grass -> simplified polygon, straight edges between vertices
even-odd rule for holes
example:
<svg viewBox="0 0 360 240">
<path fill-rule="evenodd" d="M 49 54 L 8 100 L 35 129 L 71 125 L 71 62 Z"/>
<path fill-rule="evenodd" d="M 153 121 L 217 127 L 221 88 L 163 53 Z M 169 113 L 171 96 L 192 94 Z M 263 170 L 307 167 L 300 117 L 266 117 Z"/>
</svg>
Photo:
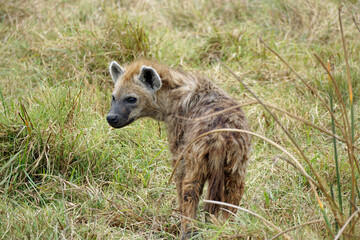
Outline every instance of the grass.
<svg viewBox="0 0 360 240">
<path fill-rule="evenodd" d="M 113 59 L 123 63 L 139 57 L 153 58 L 170 66 L 198 71 L 208 76 L 241 103 L 253 102 L 253 96 L 215 59 L 219 59 L 237 74 L 260 99 L 282 110 L 272 110 L 281 123 L 290 133 L 308 161 L 304 160 L 271 115 L 259 103 L 244 106 L 253 132 L 270 139 L 283 147 L 297 159 L 310 177 L 316 179 L 315 172 L 324 181 L 324 190 L 316 188 L 317 199 L 309 182 L 290 162 L 285 154 L 259 138 L 254 138 L 251 162 L 248 169 L 245 193 L 240 206 L 269 220 L 276 228 L 243 211 L 239 211 L 231 222 L 216 221 L 212 224 L 204 224 L 201 212 L 198 218 L 202 239 L 270 238 L 282 231 L 292 228 L 287 234 L 294 239 L 333 239 L 351 214 L 356 213 L 342 233 L 343 240 L 360 237 L 359 206 L 359 131 L 359 113 L 360 71 L 358 55 L 360 33 L 355 23 L 360 23 L 358 1 L 344 1 L 341 14 L 346 56 L 338 19 L 339 2 L 335 1 L 221 1 L 217 0 L 183 1 L 101 1 L 97 0 L 63 1 L 0 1 L 0 182 L 0 239 L 7 239 L 110 239 L 177 239 L 179 232 L 179 215 L 174 183 L 166 186 L 172 170 L 167 146 L 165 125 L 149 119 L 142 119 L 121 130 L 113 130 L 107 125 L 105 117 L 110 105 L 112 82 L 108 72 L 108 65 Z M 299 118 L 332 132 L 345 141 L 340 141 L 304 123 Z M 294 70 L 289 69 L 270 49 L 279 54 Z M 331 200 L 338 206 L 341 198 L 342 211 L 331 208 Z M 320 101 L 319 96 L 332 109 L 333 117 Z M 293 71 L 315 90 L 310 90 L 303 84 Z M 319 60 L 332 66 L 328 73 L 324 68 Z M 348 90 L 351 82 L 353 98 Z M 269 49 L 260 41 L 259 36 L 267 44 Z M 338 95 L 334 90 L 335 82 L 338 87 Z M 338 99 L 340 94 L 344 100 L 344 104 Z M 329 72 L 334 79 L 329 82 Z"/>
</svg>

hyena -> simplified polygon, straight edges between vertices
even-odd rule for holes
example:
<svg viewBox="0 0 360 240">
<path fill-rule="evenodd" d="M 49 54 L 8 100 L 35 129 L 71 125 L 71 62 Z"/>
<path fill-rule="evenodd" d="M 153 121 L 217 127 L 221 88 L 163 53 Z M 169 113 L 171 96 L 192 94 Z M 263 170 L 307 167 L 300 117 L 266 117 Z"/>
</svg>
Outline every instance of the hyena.
<svg viewBox="0 0 360 240">
<path fill-rule="evenodd" d="M 174 166 L 183 150 L 192 140 L 200 135 L 212 130 L 222 128 L 234 128 L 248 130 L 249 128 L 245 115 L 235 100 L 205 77 L 198 74 L 176 70 L 149 60 L 143 59 L 134 62 L 123 68 L 114 61 L 110 64 L 110 73 L 115 84 L 112 96 L 111 108 L 106 118 L 109 124 L 115 128 L 121 128 L 143 117 L 148 117 L 165 122 L 168 133 L 169 148 L 172 154 L 172 162 Z M 208 183 L 206 199 L 220 201 L 238 205 L 243 194 L 250 142 L 250 135 L 245 133 L 221 132 L 210 134 L 200 139 L 189 146 L 183 155 L 175 171 L 175 179 L 181 215 L 181 239 L 186 239 L 193 234 L 192 219 L 196 218 L 197 208 L 205 183 Z M 220 205 L 205 203 L 204 208 L 207 217 L 210 213 L 219 216 Z M 230 216 L 229 212 L 225 211 L 221 214 L 225 219 Z M 216 113 L 229 108 L 221 114 Z M 229 211 L 236 212 L 232 207 Z"/>
</svg>

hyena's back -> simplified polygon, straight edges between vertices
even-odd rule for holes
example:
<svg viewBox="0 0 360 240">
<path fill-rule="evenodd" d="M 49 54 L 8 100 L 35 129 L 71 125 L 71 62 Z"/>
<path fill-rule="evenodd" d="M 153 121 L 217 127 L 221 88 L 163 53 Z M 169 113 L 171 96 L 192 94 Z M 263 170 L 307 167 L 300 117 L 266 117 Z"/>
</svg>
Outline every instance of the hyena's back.
<svg viewBox="0 0 360 240">
<path fill-rule="evenodd" d="M 186 150 L 182 159 L 176 172 L 177 182 L 177 187 L 182 189 L 182 192 L 177 191 L 181 198 L 185 198 L 184 194 L 198 198 L 201 194 L 205 182 L 208 181 L 208 190 L 206 199 L 222 201 L 238 205 L 244 190 L 244 185 L 249 148 L 250 148 L 250 137 L 247 133 L 224 132 L 219 133 L 213 133 L 202 138 L 194 143 Z M 243 112 L 236 101 L 231 98 L 218 87 L 205 79 L 197 77 L 201 79 L 190 94 L 183 96 L 182 103 L 170 117 L 169 134 L 170 149 L 174 156 L 173 161 L 175 162 L 185 146 L 189 144 L 192 140 L 205 133 L 215 129 L 226 128 L 249 130 L 248 124 L 245 116 Z M 219 211 L 220 205 L 205 204 L 205 211 L 217 215 Z M 184 183 L 189 185 L 189 189 L 194 189 L 187 192 L 186 187 Z M 226 218 L 228 213 L 224 213 Z M 186 204 L 183 202 L 184 209 Z M 195 203 L 199 200 L 195 199 Z"/>
</svg>

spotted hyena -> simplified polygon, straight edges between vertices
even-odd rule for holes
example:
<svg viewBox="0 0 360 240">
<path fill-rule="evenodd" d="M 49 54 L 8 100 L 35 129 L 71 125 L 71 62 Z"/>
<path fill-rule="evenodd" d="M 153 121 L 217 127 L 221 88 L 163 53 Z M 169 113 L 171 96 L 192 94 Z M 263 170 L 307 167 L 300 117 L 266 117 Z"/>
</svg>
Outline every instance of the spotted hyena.
<svg viewBox="0 0 360 240">
<path fill-rule="evenodd" d="M 198 74 L 176 70 L 149 60 L 142 59 L 129 64 L 124 69 L 114 61 L 110 65 L 110 73 L 115 84 L 112 96 L 111 108 L 106 119 L 113 128 L 121 128 L 143 117 L 148 117 L 165 122 L 168 133 L 169 148 L 172 154 L 172 160 L 173 166 L 183 150 L 194 138 L 211 130 L 222 128 L 234 128 L 248 130 L 249 128 L 245 115 L 235 100 L 205 77 Z M 175 179 L 181 214 L 181 238 L 185 239 L 192 234 L 192 219 L 196 218 L 197 208 L 205 183 L 209 182 L 205 199 L 220 201 L 238 205 L 243 194 L 250 141 L 250 136 L 245 133 L 221 132 L 208 135 L 190 145 L 183 155 L 175 172 Z M 204 209 L 207 214 L 219 215 L 220 206 L 213 204 L 205 204 Z M 224 211 L 221 215 L 225 218 L 229 217 L 229 212 Z M 220 114 L 213 114 L 228 108 L 231 109 Z M 228 210 L 235 212 L 236 208 Z"/>
</svg>

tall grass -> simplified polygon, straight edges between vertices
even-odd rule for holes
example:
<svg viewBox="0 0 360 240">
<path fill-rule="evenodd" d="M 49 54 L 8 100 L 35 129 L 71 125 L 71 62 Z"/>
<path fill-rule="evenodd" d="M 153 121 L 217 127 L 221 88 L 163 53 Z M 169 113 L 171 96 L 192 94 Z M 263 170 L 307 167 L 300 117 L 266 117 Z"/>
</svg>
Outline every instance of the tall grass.
<svg viewBox="0 0 360 240">
<path fill-rule="evenodd" d="M 244 196 L 239 211 L 231 221 L 223 222 L 214 218 L 212 224 L 204 223 L 201 211 L 197 222 L 201 230 L 199 238 L 208 239 L 259 238 L 284 237 L 298 239 L 327 239 L 340 236 L 346 240 L 360 237 L 359 218 L 359 112 L 359 77 L 358 50 L 360 46 L 358 39 L 359 5 L 350 1 L 345 2 L 340 16 L 338 3 L 333 1 L 224 1 L 212 0 L 190 1 L 88 1 L 0 1 L 0 187 L 0 239 L 50 239 L 54 238 L 77 239 L 177 239 L 179 231 L 179 216 L 175 186 L 172 182 L 168 185 L 172 170 L 167 149 L 166 130 L 162 124 L 145 118 L 121 130 L 112 130 L 104 119 L 110 105 L 112 82 L 107 72 L 109 62 L 116 60 L 123 63 L 139 57 L 153 58 L 168 65 L 203 72 L 240 102 L 248 116 L 253 134 L 262 137 L 253 139 L 252 161 L 249 165 Z M 248 92 L 246 85 L 267 108 L 269 112 Z M 235 79 L 232 74 L 243 82 L 245 87 Z M 293 140 L 289 140 L 283 128 Z M 225 65 L 234 72 L 226 71 Z"/>
</svg>

